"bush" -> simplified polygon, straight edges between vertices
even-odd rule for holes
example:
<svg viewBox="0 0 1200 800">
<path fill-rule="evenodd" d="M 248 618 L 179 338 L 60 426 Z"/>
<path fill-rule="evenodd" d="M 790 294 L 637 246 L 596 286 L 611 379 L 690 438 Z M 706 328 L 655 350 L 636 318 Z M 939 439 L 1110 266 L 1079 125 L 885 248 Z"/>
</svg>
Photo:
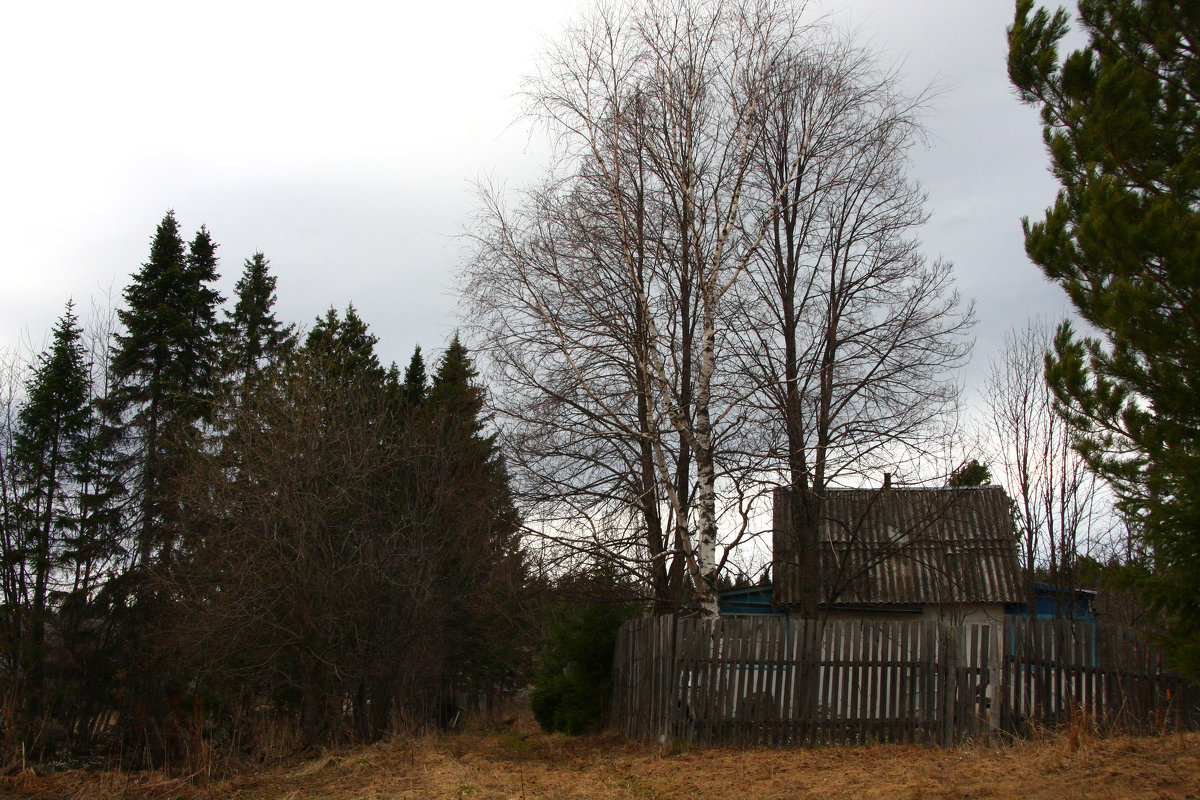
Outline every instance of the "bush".
<svg viewBox="0 0 1200 800">
<path fill-rule="evenodd" d="M 606 709 L 612 686 L 612 665 L 617 631 L 628 614 L 622 605 L 611 603 L 592 602 L 563 609 L 556 615 L 541 651 L 531 697 L 531 708 L 541 727 L 548 732 L 558 731 L 577 735 L 601 729 L 605 722 Z"/>
</svg>

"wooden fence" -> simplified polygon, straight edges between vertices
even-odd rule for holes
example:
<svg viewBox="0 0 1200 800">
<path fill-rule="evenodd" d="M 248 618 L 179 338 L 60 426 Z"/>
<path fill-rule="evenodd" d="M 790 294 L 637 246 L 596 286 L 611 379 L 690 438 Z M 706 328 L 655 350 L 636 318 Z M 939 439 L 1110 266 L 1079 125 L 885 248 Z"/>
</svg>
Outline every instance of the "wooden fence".
<svg viewBox="0 0 1200 800">
<path fill-rule="evenodd" d="M 1137 731 L 1158 731 L 1177 726 L 1195 729 L 1200 722 L 1200 688 L 1165 670 L 1161 658 L 1131 629 L 1068 621 L 1011 619 L 991 624 L 947 625 L 926 621 L 802 620 L 779 616 L 711 618 L 656 617 L 629 621 L 620 630 L 614 662 L 613 720 L 631 738 L 665 737 L 721 745 L 899 742 L 934 742 L 947 746 L 982 736 L 1023 736 L 1040 727 L 1053 727 L 1085 714 L 1100 727 Z"/>
</svg>

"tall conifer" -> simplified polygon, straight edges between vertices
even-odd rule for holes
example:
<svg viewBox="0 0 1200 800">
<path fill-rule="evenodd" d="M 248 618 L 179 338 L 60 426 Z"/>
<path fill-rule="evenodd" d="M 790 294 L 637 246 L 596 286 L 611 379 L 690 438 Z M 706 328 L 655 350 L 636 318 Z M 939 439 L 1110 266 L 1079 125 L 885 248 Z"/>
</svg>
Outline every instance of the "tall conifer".
<svg viewBox="0 0 1200 800">
<path fill-rule="evenodd" d="M 320 362 L 322 371 L 328 379 L 342 382 L 347 385 L 365 380 L 375 386 L 382 386 L 386 373 L 375 352 L 375 345 L 378 340 L 351 304 L 347 306 L 343 319 L 334 308 L 330 308 L 323 317 L 317 319 L 305 340 L 304 355 L 308 358 Z"/>
<path fill-rule="evenodd" d="M 417 344 L 408 365 L 405 370 L 403 382 L 401 386 L 402 401 L 407 408 L 416 408 L 422 405 L 425 401 L 428 390 L 428 378 L 420 346 Z"/>
<path fill-rule="evenodd" d="M 518 548 L 519 522 L 508 481 L 508 474 L 494 434 L 486 433 L 485 393 L 465 346 L 456 334 L 439 362 L 422 411 L 437 432 L 438 446 L 454 455 L 450 474 L 442 476 L 441 485 L 460 499 L 446 510 L 447 515 L 440 527 L 445 537 L 439 571 L 446 594 L 440 601 L 449 628 L 462 631 L 462 636 L 450 642 L 464 645 L 464 650 L 451 652 L 450 657 L 464 664 L 468 673 L 501 679 L 513 668 L 514 656 L 507 644 L 516 636 L 512 627 L 522 618 L 517 587 L 523 582 L 523 562 Z"/>
<path fill-rule="evenodd" d="M 137 563 L 147 566 L 155 555 L 169 557 L 174 538 L 171 487 L 188 452 L 197 445 L 201 424 L 210 418 L 216 366 L 215 322 L 220 296 L 210 285 L 217 278 L 215 247 L 206 229 L 200 229 L 187 252 L 174 213 L 169 211 L 156 230 L 149 258 L 124 292 L 126 307 L 117 313 L 125 331 L 116 335 L 117 347 L 113 362 L 114 387 L 106 404 L 113 430 L 125 446 L 129 491 L 135 504 Z"/>
<path fill-rule="evenodd" d="M 232 312 L 227 312 L 222 331 L 226 379 L 239 384 L 252 382 L 264 367 L 275 362 L 293 346 L 294 340 L 293 326 L 281 324 L 274 312 L 277 278 L 269 273 L 269 261 L 259 252 L 245 261 L 243 272 L 236 285 L 234 292 L 235 304 Z"/>
<path fill-rule="evenodd" d="M 72 535 L 78 532 L 80 519 L 79 488 L 88 458 L 88 439 L 92 416 L 88 370 L 77 319 L 70 302 L 55 327 L 50 348 L 42 354 L 27 386 L 27 399 L 18 416 L 19 426 L 14 440 L 13 463 L 25 490 L 20 500 L 24 545 L 23 572 L 31 578 L 28 629 L 21 632 L 24 639 L 24 669 L 29 682 L 27 689 L 28 712 L 32 719 L 41 716 L 44 687 L 44 647 L 52 577 Z"/>
<path fill-rule="evenodd" d="M 1027 253 L 1049 278 L 1064 287 L 1077 312 L 1101 336 L 1080 338 L 1068 322 L 1061 325 L 1047 360 L 1047 378 L 1083 457 L 1116 490 L 1123 515 L 1138 538 L 1145 567 L 1144 594 L 1164 620 L 1159 632 L 1177 666 L 1200 678 L 1200 361 L 1200 93 L 1200 6 L 1175 0 L 1079 0 L 1079 20 L 1088 45 L 1060 59 L 1059 50 L 1071 20 L 1063 9 L 1052 15 L 1029 0 L 1018 0 L 1009 38 L 1009 75 L 1024 101 L 1040 107 L 1053 173 L 1063 187 L 1042 221 L 1024 223 Z"/>
</svg>

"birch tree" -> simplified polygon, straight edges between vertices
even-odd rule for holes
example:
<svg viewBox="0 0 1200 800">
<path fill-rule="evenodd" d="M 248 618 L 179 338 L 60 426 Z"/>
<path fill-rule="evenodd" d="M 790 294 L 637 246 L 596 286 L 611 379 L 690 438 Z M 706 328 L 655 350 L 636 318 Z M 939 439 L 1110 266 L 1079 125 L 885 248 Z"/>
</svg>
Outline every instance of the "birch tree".
<svg viewBox="0 0 1200 800">
<path fill-rule="evenodd" d="M 493 357 L 507 403 L 500 412 L 513 423 L 533 479 L 554 463 L 554 516 L 545 520 L 560 530 L 592 519 L 627 516 L 635 537 L 616 542 L 597 533 L 589 538 L 606 551 L 638 551 L 657 600 L 678 603 L 687 583 L 705 613 L 716 613 L 715 583 L 718 572 L 718 482 L 736 479 L 739 466 L 731 444 L 738 436 L 740 390 L 725 371 L 723 354 L 738 318 L 733 312 L 734 291 L 766 231 L 766 219 L 756 229 L 746 226 L 743 204 L 759 134 L 756 115 L 780 62 L 799 44 L 803 31 L 795 6 L 763 1 L 736 8 L 724 4 L 660 0 L 616 9 L 603 7 L 562 36 L 528 86 L 529 110 L 558 137 L 560 170 L 539 189 L 524 196 L 515 215 L 489 197 L 478 231 L 479 250 L 464 283 L 483 349 Z"/>
<path fill-rule="evenodd" d="M 954 291 L 950 264 L 925 258 L 912 231 L 926 220 L 921 189 L 906 175 L 906 152 L 921 139 L 920 112 L 926 99 L 898 93 L 896 76 L 827 26 L 802 22 L 803 7 L 764 0 L 736 10 L 717 3 L 662 0 L 615 9 L 603 7 L 560 39 L 529 84 L 530 110 L 558 138 L 558 171 L 509 207 L 498 194 L 486 194 L 465 289 L 475 329 L 496 370 L 502 414 L 532 504 L 541 507 L 557 541 L 618 558 L 643 575 L 661 609 L 676 607 L 690 586 L 702 608 L 715 613 L 714 581 L 732 547 L 747 536 L 754 487 L 784 471 L 790 484 L 809 490 L 929 442 L 958 395 L 947 375 L 966 358 L 971 312 Z M 727 546 L 718 548 L 718 520 Z"/>
</svg>

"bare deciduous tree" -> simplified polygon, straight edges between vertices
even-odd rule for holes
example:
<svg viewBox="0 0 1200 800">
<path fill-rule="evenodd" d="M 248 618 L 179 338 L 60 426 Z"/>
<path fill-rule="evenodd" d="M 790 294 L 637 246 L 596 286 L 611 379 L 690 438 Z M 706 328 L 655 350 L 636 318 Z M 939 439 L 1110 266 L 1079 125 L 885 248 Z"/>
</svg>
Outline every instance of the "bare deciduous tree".
<svg viewBox="0 0 1200 800">
<path fill-rule="evenodd" d="M 951 373 L 968 355 L 972 312 L 954 290 L 951 264 L 926 259 L 914 232 L 928 218 L 921 189 L 907 174 L 907 153 L 924 135 L 920 117 L 926 96 L 908 97 L 899 91 L 897 74 L 882 69 L 873 57 L 844 37 L 827 37 L 820 48 L 798 52 L 777 74 L 774 90 L 762 105 L 762 144 L 753 167 L 762 202 L 757 213 L 768 220 L 770 235 L 744 287 L 748 337 L 740 349 L 746 373 L 759 391 L 754 400 L 766 435 L 761 446 L 792 487 L 792 517 L 810 529 L 820 517 L 820 501 L 828 486 L 858 482 L 875 470 L 898 473 L 903 463 L 939 441 L 955 409 L 958 392 Z M 804 607 L 815 611 L 816 575 L 803 583 L 813 588 Z M 800 564 L 816 564 L 814 555 L 800 552 Z"/>
<path fill-rule="evenodd" d="M 1072 448 L 1071 431 L 1054 408 L 1054 397 L 1044 378 L 1045 358 L 1051 347 L 1054 330 L 1044 321 L 1032 321 L 1023 329 L 1011 329 L 1005 338 L 1003 350 L 994 358 L 984 392 L 995 453 L 993 470 L 1012 496 L 1031 605 L 1035 603 L 1033 584 L 1040 575 L 1049 582 L 1070 588 L 1076 586 L 1075 567 L 1077 555 L 1091 553 L 1106 529 L 1103 491 L 1080 455 Z"/>
<path fill-rule="evenodd" d="M 751 529 L 747 509 L 756 479 L 782 469 L 799 486 L 824 486 L 836 474 L 923 440 L 957 392 L 945 374 L 964 359 L 970 314 L 952 291 L 950 265 L 926 262 L 911 231 L 925 220 L 921 192 L 905 175 L 905 152 L 921 133 L 916 114 L 922 101 L 896 95 L 895 77 L 821 26 L 801 23 L 802 7 L 764 0 L 737 9 L 722 3 L 664 0 L 599 11 L 562 37 L 528 87 L 532 111 L 560 142 L 559 170 L 510 209 L 496 193 L 486 193 L 464 289 L 480 346 L 493 362 L 500 411 L 534 515 L 560 544 L 603 550 L 641 575 L 662 608 L 677 607 L 689 585 L 707 613 L 715 613 L 715 578 L 730 550 Z M 717 534 L 724 501 L 730 531 L 721 554 Z"/>
<path fill-rule="evenodd" d="M 734 475 L 727 448 L 741 422 L 737 409 L 742 390 L 722 375 L 735 287 L 766 231 L 747 229 L 743 205 L 758 137 L 757 110 L 781 59 L 794 46 L 801 31 L 793 7 L 760 1 L 742 7 L 666 0 L 615 10 L 603 8 L 566 34 L 529 86 L 531 109 L 560 139 L 563 171 L 527 197 L 516 216 L 490 201 L 479 230 L 480 247 L 467 277 L 466 292 L 482 334 L 480 342 L 496 364 L 503 415 L 516 425 L 520 466 L 528 468 L 526 485 L 544 485 L 545 523 L 558 531 L 624 517 L 635 535 L 628 539 L 593 538 L 625 556 L 637 551 L 656 599 L 669 605 L 681 601 L 685 579 L 708 614 L 716 612 L 718 482 Z"/>
</svg>

